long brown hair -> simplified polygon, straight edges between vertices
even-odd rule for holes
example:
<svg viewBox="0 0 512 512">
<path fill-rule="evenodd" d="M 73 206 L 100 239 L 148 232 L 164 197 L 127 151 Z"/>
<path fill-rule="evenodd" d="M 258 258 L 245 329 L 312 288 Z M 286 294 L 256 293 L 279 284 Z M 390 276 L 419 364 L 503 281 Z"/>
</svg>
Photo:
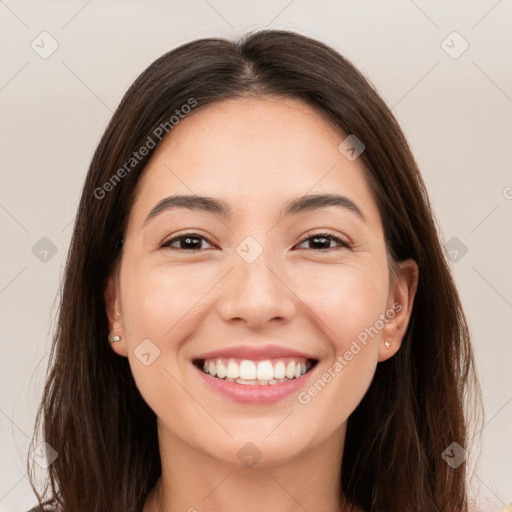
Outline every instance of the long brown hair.
<svg viewBox="0 0 512 512">
<path fill-rule="evenodd" d="M 419 266 L 419 282 L 409 325 L 401 347 L 394 357 L 378 364 L 371 386 L 348 421 L 342 465 L 342 491 L 348 502 L 372 512 L 460 512 L 468 510 L 467 461 L 453 469 L 441 455 L 453 442 L 468 448 L 468 421 L 465 398 L 480 396 L 467 322 L 442 247 L 425 186 L 408 144 L 394 116 L 373 87 L 353 65 L 332 48 L 313 39 L 289 31 L 261 30 L 234 41 L 217 38 L 196 40 L 172 50 L 153 62 L 129 88 L 109 123 L 93 157 L 82 193 L 60 293 L 60 309 L 42 402 L 37 415 L 33 446 L 38 430 L 59 455 L 48 469 L 49 478 L 40 494 L 30 480 L 40 503 L 65 512 L 139 512 L 161 472 L 155 415 L 137 390 L 127 359 L 116 355 L 106 342 L 109 331 L 104 298 L 105 281 L 119 263 L 122 251 L 117 242 L 122 238 L 138 180 L 155 148 L 136 160 L 133 153 L 156 138 L 175 111 L 196 101 L 195 109 L 222 99 L 267 94 L 298 98 L 313 106 L 345 134 L 353 134 L 366 145 L 361 158 L 381 215 L 391 266 L 411 257 Z"/>
</svg>

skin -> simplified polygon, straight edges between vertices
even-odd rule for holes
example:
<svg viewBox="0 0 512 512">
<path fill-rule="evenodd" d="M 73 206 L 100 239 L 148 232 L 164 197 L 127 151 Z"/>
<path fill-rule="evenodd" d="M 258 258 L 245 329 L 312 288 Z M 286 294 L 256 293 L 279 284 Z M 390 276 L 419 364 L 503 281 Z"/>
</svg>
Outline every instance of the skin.
<svg viewBox="0 0 512 512">
<path fill-rule="evenodd" d="M 144 512 L 171 511 L 262 511 L 287 512 L 301 510 L 329 512 L 349 510 L 340 496 L 340 474 L 347 419 L 364 396 L 378 363 L 392 357 L 399 348 L 408 324 L 418 280 L 418 266 L 411 260 L 401 263 L 398 279 L 390 281 L 383 230 L 376 203 L 364 176 L 361 160 L 349 161 L 337 148 L 345 136 L 316 111 L 298 100 L 266 97 L 224 100 L 198 109 L 181 121 L 160 144 L 141 177 L 129 217 L 120 267 L 109 279 L 105 296 L 112 335 L 122 336 L 120 341 L 111 345 L 117 355 L 127 357 L 141 394 L 157 415 L 162 475 L 146 501 Z M 296 394 L 272 405 L 237 404 L 211 390 L 199 377 L 190 359 L 206 351 L 243 344 L 254 346 L 276 344 L 314 354 L 319 361 L 315 370 L 318 379 L 348 350 L 358 334 L 374 324 L 394 303 L 402 307 L 361 349 L 308 404 L 299 403 Z M 160 199 L 176 193 L 206 195 L 225 200 L 235 211 L 232 218 L 184 209 L 164 212 L 143 227 L 144 219 Z M 286 201 L 306 194 L 339 193 L 355 201 L 367 220 L 363 221 L 350 211 L 333 206 L 281 219 L 280 212 Z M 236 247 L 250 235 L 264 248 L 262 254 L 250 265 L 236 253 Z M 161 248 L 163 243 L 186 232 L 204 235 L 214 243 L 195 241 L 199 252 L 193 253 L 178 241 L 173 248 Z M 133 352 L 143 339 L 150 339 L 161 353 L 149 366 L 143 365 Z M 333 240 L 320 247 L 303 239 L 326 230 L 351 242 L 352 248 L 341 247 Z M 245 467 L 236 454 L 248 441 L 255 445 L 262 456 L 253 467 Z"/>
</svg>

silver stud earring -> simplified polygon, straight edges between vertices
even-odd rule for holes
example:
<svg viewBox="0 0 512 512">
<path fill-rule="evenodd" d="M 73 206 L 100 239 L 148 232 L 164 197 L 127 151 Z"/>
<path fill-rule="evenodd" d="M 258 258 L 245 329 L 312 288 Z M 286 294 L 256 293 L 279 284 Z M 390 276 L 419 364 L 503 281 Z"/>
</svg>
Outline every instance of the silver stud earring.
<svg viewBox="0 0 512 512">
<path fill-rule="evenodd" d="M 114 343 L 120 340 L 121 338 L 120 336 L 116 336 L 110 337 L 110 335 L 108 339 L 109 343 Z"/>
<path fill-rule="evenodd" d="M 392 344 L 390 341 L 386 340 L 385 343 L 386 348 L 390 348 Z"/>
</svg>

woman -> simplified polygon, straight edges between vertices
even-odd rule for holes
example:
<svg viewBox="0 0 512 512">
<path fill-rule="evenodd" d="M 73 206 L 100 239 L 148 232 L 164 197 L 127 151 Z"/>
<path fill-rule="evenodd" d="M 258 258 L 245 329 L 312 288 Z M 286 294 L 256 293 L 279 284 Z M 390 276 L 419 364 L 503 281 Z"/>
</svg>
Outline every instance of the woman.
<svg viewBox="0 0 512 512">
<path fill-rule="evenodd" d="M 292 32 L 263 30 L 234 41 L 207 38 L 186 44 L 157 59 L 133 83 L 114 114 L 95 153 L 84 185 L 69 254 L 49 374 L 36 426 L 43 426 L 44 440 L 58 454 L 48 468 L 50 486 L 38 496 L 40 505 L 63 511 L 289 511 L 468 511 L 465 452 L 468 436 L 464 398 L 470 385 L 478 386 L 466 320 L 442 250 L 424 183 L 400 127 L 380 97 L 353 65 L 325 44 Z"/>
</svg>

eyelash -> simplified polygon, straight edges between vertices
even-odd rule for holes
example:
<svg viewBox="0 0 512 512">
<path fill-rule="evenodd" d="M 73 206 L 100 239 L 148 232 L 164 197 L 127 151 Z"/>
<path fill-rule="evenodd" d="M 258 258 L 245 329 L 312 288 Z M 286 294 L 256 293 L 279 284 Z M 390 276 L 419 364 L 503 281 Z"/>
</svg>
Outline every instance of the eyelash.
<svg viewBox="0 0 512 512">
<path fill-rule="evenodd" d="M 305 249 L 309 251 L 322 252 L 343 248 L 351 249 L 352 245 L 349 241 L 332 234 L 323 232 L 324 233 L 316 233 L 312 235 L 309 235 L 301 240 L 297 245 L 300 245 L 306 241 L 315 238 L 324 238 L 333 240 L 340 245 L 337 247 L 330 247 L 326 249 Z M 201 252 L 201 249 L 183 249 L 170 247 L 171 244 L 182 239 L 190 238 L 203 239 L 211 245 L 215 244 L 208 238 L 202 235 L 195 233 L 186 233 L 173 238 L 161 245 L 161 248 L 165 248 L 175 250 L 193 253 Z"/>
<path fill-rule="evenodd" d="M 319 250 L 323 252 L 328 251 L 334 249 L 344 248 L 351 249 L 352 245 L 348 240 L 327 232 L 320 233 L 316 233 L 312 235 L 308 235 L 297 244 L 300 245 L 306 241 L 315 238 L 324 238 L 333 240 L 340 245 L 337 247 L 330 247 L 326 249 L 306 249 L 313 251 L 318 252 Z"/>
</svg>

